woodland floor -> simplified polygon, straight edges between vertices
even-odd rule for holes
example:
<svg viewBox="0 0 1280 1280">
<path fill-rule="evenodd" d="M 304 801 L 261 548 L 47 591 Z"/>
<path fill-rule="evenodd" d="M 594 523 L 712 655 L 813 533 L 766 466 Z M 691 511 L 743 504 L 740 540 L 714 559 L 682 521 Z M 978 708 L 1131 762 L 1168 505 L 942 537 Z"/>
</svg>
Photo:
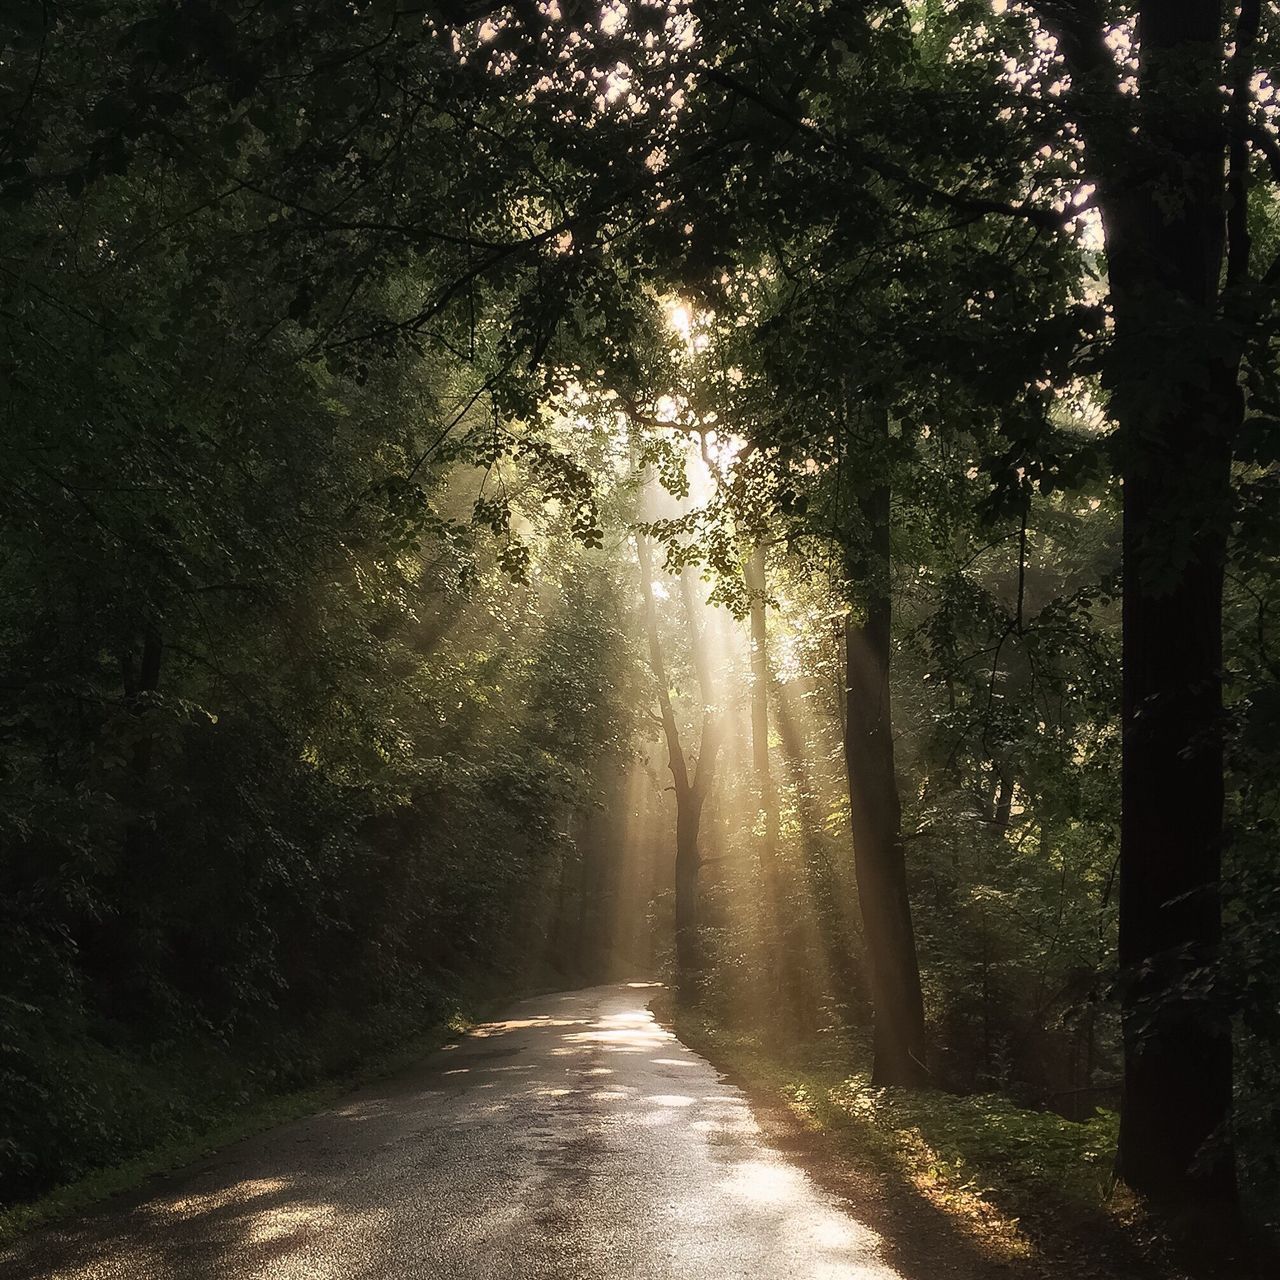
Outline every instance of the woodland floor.
<svg viewBox="0 0 1280 1280">
<path fill-rule="evenodd" d="M 639 984 L 539 996 L 519 1004 L 403 1074 L 350 1095 L 330 1109 L 228 1147 L 217 1155 L 73 1222 L 33 1235 L 0 1257 L 3 1280 L 248 1280 L 660 1280 L 675 1275 L 700 1280 L 996 1280 L 1003 1277 L 1132 1277 L 1170 1274 L 1074 1247 L 1002 1257 L 969 1224 L 952 1218 L 830 1132 L 815 1130 L 765 1087 L 729 1079 L 657 1021 L 646 1005 L 654 993 Z"/>
</svg>

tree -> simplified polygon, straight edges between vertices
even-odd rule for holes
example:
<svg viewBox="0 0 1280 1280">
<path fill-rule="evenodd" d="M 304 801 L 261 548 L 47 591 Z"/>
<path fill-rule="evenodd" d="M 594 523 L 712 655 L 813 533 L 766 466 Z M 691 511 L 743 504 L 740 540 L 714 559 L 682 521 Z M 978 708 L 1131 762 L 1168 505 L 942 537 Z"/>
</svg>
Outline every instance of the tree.
<svg viewBox="0 0 1280 1280">
<path fill-rule="evenodd" d="M 909 897 L 898 782 L 894 765 L 894 736 L 890 684 L 892 602 L 890 593 L 891 493 L 887 480 L 876 474 L 876 462 L 870 462 L 871 477 L 856 485 L 857 514 L 862 526 L 860 539 L 849 538 L 844 547 L 849 580 L 861 597 L 861 610 L 846 615 L 844 630 L 845 668 L 844 752 L 848 776 L 855 865 L 874 1012 L 873 1083 L 912 1086 L 923 1084 L 928 1077 L 923 999 Z M 882 469 L 888 464 L 888 413 L 881 409 L 866 410 Z"/>
<path fill-rule="evenodd" d="M 1220 893 L 1223 810 L 1222 592 L 1233 497 L 1230 457 L 1244 408 L 1238 381 L 1242 349 L 1227 315 L 1247 269 L 1248 244 L 1242 240 L 1246 175 L 1228 129 L 1223 84 L 1223 11 L 1217 0 L 1187 0 L 1183 3 L 1139 5 L 1132 30 L 1137 58 L 1137 93 L 1125 94 L 1105 38 L 1113 28 L 1092 4 L 1037 4 L 1071 78 L 1070 106 L 1085 143 L 1086 170 L 1094 181 L 1106 236 L 1107 283 L 1116 329 L 1103 372 L 1119 429 L 1119 456 L 1124 485 L 1123 760 L 1119 954 L 1124 975 L 1125 1084 L 1118 1166 L 1134 1189 L 1166 1200 L 1233 1199 L 1235 1183 L 1230 1131 L 1233 1082 L 1230 1020 L 1215 974 L 1221 937 Z M 1247 0 L 1240 14 L 1233 65 L 1238 110 L 1250 77 L 1259 8 Z M 1236 206 L 1228 242 L 1228 180 Z"/>
<path fill-rule="evenodd" d="M 654 568 L 648 535 L 640 531 L 636 537 L 650 666 L 654 678 L 676 803 L 675 898 L 675 944 L 678 994 L 684 1002 L 694 1001 L 699 992 L 704 959 L 699 929 L 698 882 L 702 860 L 699 848 L 699 832 L 703 808 L 715 777 L 716 763 L 721 744 L 721 733 L 710 685 L 710 678 L 691 598 L 693 589 L 687 569 L 681 576 L 681 592 L 702 701 L 701 727 L 698 753 L 691 772 L 673 707 L 653 589 Z"/>
</svg>

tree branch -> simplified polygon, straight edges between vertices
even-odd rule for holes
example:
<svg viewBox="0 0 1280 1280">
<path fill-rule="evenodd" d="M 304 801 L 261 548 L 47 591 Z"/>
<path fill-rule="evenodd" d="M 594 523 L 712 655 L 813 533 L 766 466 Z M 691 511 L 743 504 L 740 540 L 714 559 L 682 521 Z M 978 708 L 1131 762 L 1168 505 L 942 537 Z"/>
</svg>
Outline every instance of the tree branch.
<svg viewBox="0 0 1280 1280">
<path fill-rule="evenodd" d="M 1026 203 L 1016 204 L 1003 200 L 937 188 L 917 178 L 904 166 L 864 146 L 835 139 L 809 120 L 805 120 L 719 68 L 703 64 L 700 69 L 707 78 L 736 94 L 755 103 L 776 118 L 815 139 L 826 149 L 848 155 L 857 163 L 930 203 L 980 216 L 994 214 L 1023 220 L 1034 226 L 1052 230 L 1063 230 L 1080 210 L 1060 211 Z"/>
</svg>

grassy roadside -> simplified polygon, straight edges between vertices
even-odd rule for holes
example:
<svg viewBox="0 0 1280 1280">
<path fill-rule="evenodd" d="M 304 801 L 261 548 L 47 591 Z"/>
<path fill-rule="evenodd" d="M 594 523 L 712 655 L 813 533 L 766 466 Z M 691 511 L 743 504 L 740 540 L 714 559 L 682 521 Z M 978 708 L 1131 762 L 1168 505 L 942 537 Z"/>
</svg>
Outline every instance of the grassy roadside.
<svg viewBox="0 0 1280 1280">
<path fill-rule="evenodd" d="M 690 1014 L 677 1013 L 672 1024 L 682 1040 L 751 1087 L 778 1097 L 803 1126 L 830 1136 L 840 1147 L 913 1189 L 994 1260 L 1030 1258 L 1038 1251 L 1030 1228 L 1041 1215 L 1101 1211 L 1108 1191 L 1107 1152 L 1115 1132 L 1112 1119 L 1103 1117 L 1087 1125 L 1073 1125 L 1055 1116 L 1023 1111 L 996 1095 L 962 1098 L 940 1093 L 873 1088 L 866 1073 L 851 1073 L 839 1064 L 839 1045 L 802 1044 L 789 1051 L 767 1048 L 752 1036 L 731 1032 Z"/>
<path fill-rule="evenodd" d="M 654 1014 L 758 1102 L 775 1106 L 819 1148 L 816 1173 L 834 1170 L 833 1184 L 848 1176 L 907 1207 L 906 1218 L 921 1216 L 976 1259 L 976 1274 L 1105 1276 L 1110 1280 L 1212 1276 L 1239 1280 L 1277 1274 L 1263 1244 L 1234 1236 L 1197 1239 L 1193 1249 L 1178 1246 L 1110 1175 L 1118 1117 L 1106 1112 L 1083 1124 L 1021 1107 L 1001 1095 L 962 1096 L 871 1087 L 867 1073 L 848 1070 L 859 1059 L 853 1047 L 832 1040 L 776 1046 L 674 1007 L 665 991 L 653 1003 Z"/>
<path fill-rule="evenodd" d="M 346 1066 L 314 1083 L 288 1090 L 260 1094 L 245 1101 L 226 1101 L 215 1114 L 201 1113 L 165 1138 L 117 1164 L 92 1171 L 55 1188 L 36 1199 L 0 1208 L 0 1249 L 29 1232 L 85 1210 L 106 1199 L 138 1188 L 149 1178 L 180 1169 L 235 1142 L 287 1122 L 317 1112 L 352 1090 L 402 1071 L 515 1000 L 554 989 L 551 985 L 535 985 L 503 990 L 491 983 L 461 994 L 452 1010 L 429 1026 L 413 1030 L 390 1047 L 380 1047 L 366 1054 L 352 1053 Z"/>
</svg>

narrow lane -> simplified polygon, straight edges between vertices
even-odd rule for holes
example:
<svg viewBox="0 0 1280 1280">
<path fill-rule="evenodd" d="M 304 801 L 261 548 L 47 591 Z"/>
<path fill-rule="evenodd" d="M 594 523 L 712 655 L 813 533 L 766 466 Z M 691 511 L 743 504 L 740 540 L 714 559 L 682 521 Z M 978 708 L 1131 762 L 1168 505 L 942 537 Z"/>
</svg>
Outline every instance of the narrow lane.
<svg viewBox="0 0 1280 1280">
<path fill-rule="evenodd" d="M 542 1280 L 899 1280 L 880 1258 L 876 1234 L 765 1143 L 743 1095 L 651 1018 L 644 987 L 611 986 L 526 1000 L 398 1079 L 351 1095 L 339 1107 L 237 1144 L 127 1204 L 30 1239 L 0 1259 L 0 1274 L 8 1280 Z"/>
</svg>

